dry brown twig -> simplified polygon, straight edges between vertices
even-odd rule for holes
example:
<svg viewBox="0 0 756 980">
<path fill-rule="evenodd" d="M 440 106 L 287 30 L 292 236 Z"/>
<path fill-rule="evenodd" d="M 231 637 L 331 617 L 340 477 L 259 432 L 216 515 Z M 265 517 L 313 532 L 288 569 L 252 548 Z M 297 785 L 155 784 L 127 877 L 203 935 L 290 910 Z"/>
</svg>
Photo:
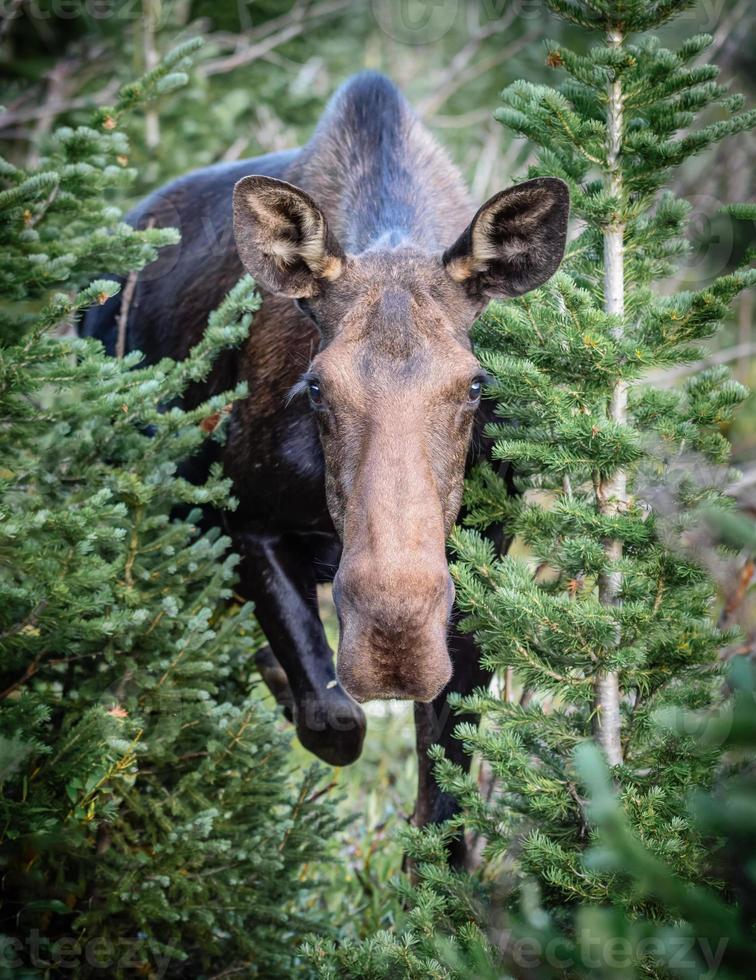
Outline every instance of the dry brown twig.
<svg viewBox="0 0 756 980">
<path fill-rule="evenodd" d="M 208 61 L 198 67 L 198 73 L 204 77 L 209 77 L 230 71 L 259 59 L 268 54 L 277 47 L 302 34 L 313 21 L 341 12 L 351 6 L 351 0 L 324 0 L 320 4 L 309 5 L 301 3 L 296 4 L 286 15 L 267 22 L 262 34 L 253 31 L 243 35 L 231 35 L 235 42 L 235 50 L 233 54 Z M 221 41 L 228 38 L 227 34 L 211 35 L 210 40 Z"/>
<path fill-rule="evenodd" d="M 123 291 L 117 321 L 117 338 L 115 352 L 115 356 L 120 359 L 124 358 L 126 351 L 126 339 L 129 313 L 138 279 L 138 270 L 132 270 L 128 275 Z M 150 218 L 145 227 L 149 229 L 155 226 L 155 218 Z"/>
<path fill-rule="evenodd" d="M 471 63 L 460 67 L 451 67 L 457 59 L 453 59 L 449 66 L 439 77 L 433 87 L 433 94 L 418 103 L 417 110 L 421 117 L 427 121 L 432 121 L 434 115 L 451 97 L 456 92 L 465 85 L 496 67 L 507 61 L 540 35 L 534 28 L 511 43 L 499 49 L 488 58 L 472 60 L 471 55 Z M 487 33 L 476 42 L 475 53 L 488 35 Z"/>
<path fill-rule="evenodd" d="M 656 387 L 672 387 L 678 380 L 706 369 L 710 367 L 749 358 L 756 353 L 756 342 L 746 342 L 707 355 L 702 359 L 668 369 L 653 371 L 643 377 L 643 383 L 652 385 Z"/>
</svg>

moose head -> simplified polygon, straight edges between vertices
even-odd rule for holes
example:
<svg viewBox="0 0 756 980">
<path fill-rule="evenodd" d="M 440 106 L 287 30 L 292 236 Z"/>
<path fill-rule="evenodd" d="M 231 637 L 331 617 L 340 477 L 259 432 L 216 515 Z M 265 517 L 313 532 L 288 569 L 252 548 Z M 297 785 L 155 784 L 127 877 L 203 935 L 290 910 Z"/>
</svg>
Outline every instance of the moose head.
<svg viewBox="0 0 756 980">
<path fill-rule="evenodd" d="M 337 670 L 342 686 L 358 701 L 390 697 L 430 702 L 445 686 L 452 675 L 446 636 L 454 595 L 444 545 L 460 506 L 466 458 L 484 379 L 467 334 L 490 298 L 516 297 L 543 284 L 556 271 L 564 252 L 569 201 L 566 185 L 556 178 L 536 178 L 496 194 L 479 209 L 458 239 L 436 253 L 388 233 L 358 254 L 347 254 L 329 228 L 325 213 L 306 192 L 281 180 L 252 175 L 237 182 L 234 193 L 234 229 L 238 252 L 245 267 L 266 290 L 292 299 L 318 327 L 321 345 L 294 393 L 308 398 L 318 426 L 324 455 L 328 508 L 344 549 L 333 589 L 341 628 Z"/>
</svg>

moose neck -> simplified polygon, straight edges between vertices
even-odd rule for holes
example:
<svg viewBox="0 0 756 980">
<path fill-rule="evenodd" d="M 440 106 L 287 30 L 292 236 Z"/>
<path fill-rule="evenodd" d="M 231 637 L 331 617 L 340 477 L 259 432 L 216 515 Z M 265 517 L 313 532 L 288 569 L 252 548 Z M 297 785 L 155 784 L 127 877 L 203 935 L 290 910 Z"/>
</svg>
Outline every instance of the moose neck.
<svg viewBox="0 0 756 980">
<path fill-rule="evenodd" d="M 311 193 L 321 204 L 332 229 L 346 251 L 356 255 L 375 248 L 392 248 L 398 245 L 414 245 L 433 251 L 444 249 L 463 230 L 470 211 L 469 196 L 460 175 L 395 86 L 382 77 L 366 73 L 335 97 L 292 171 L 289 179 Z"/>
</svg>

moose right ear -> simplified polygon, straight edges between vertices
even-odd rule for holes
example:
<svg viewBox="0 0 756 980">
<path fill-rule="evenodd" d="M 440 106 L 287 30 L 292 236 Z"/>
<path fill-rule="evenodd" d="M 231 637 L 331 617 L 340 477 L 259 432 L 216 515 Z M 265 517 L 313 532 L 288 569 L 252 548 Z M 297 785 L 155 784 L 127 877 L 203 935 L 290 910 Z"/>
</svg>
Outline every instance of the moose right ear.
<svg viewBox="0 0 756 980">
<path fill-rule="evenodd" d="M 567 185 L 558 178 L 541 177 L 524 182 L 491 197 L 479 210 L 466 230 L 443 255 L 443 262 L 450 277 L 478 299 L 519 296 L 542 285 L 557 269 L 562 259 L 566 243 L 569 197 Z"/>
<path fill-rule="evenodd" d="M 246 269 L 263 287 L 276 294 L 299 299 L 317 296 L 324 284 L 338 279 L 345 270 L 345 254 L 329 230 L 323 212 L 304 191 L 284 181 L 264 176 L 253 175 L 241 179 L 235 186 L 233 194 L 234 235 L 239 255 Z"/>
</svg>

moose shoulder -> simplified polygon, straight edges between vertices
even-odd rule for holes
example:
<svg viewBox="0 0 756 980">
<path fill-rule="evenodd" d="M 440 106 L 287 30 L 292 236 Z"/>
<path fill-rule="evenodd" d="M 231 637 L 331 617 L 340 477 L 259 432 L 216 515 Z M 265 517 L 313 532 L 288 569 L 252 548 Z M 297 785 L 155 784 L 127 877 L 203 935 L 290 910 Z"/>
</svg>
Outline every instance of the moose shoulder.
<svg viewBox="0 0 756 980">
<path fill-rule="evenodd" d="M 444 700 L 448 689 L 465 690 L 486 680 L 470 640 L 449 630 L 454 597 L 444 542 L 457 514 L 473 428 L 480 420 L 481 372 L 468 339 L 469 328 L 490 298 L 517 296 L 544 283 L 558 267 L 565 245 L 568 199 L 565 183 L 548 177 L 528 181 L 496 194 L 476 212 L 458 172 L 391 82 L 371 72 L 350 79 L 335 96 L 305 148 L 198 171 L 155 193 L 129 218 L 133 223 L 177 226 L 182 238 L 138 278 L 127 313 L 126 347 L 141 350 L 148 361 L 185 355 L 204 330 L 208 315 L 246 268 L 262 288 L 264 300 L 243 350 L 223 355 L 210 378 L 186 396 L 191 403 L 244 379 L 250 394 L 233 407 L 227 444 L 187 463 L 189 477 L 200 480 L 217 450 L 240 502 L 236 512 L 207 516 L 224 524 L 242 558 L 239 589 L 253 602 L 270 647 L 262 659 L 263 672 L 285 702 L 304 745 L 332 764 L 347 764 L 359 756 L 366 723 L 358 702 L 376 698 L 403 698 L 418 701 L 418 746 L 424 749 L 430 737 L 450 738 Z M 341 630 L 336 671 L 318 614 L 316 583 L 332 577 Z M 119 297 L 87 316 L 82 331 L 99 337 L 114 350 Z M 421 758 L 419 816 L 438 820 L 445 807 Z"/>
</svg>

